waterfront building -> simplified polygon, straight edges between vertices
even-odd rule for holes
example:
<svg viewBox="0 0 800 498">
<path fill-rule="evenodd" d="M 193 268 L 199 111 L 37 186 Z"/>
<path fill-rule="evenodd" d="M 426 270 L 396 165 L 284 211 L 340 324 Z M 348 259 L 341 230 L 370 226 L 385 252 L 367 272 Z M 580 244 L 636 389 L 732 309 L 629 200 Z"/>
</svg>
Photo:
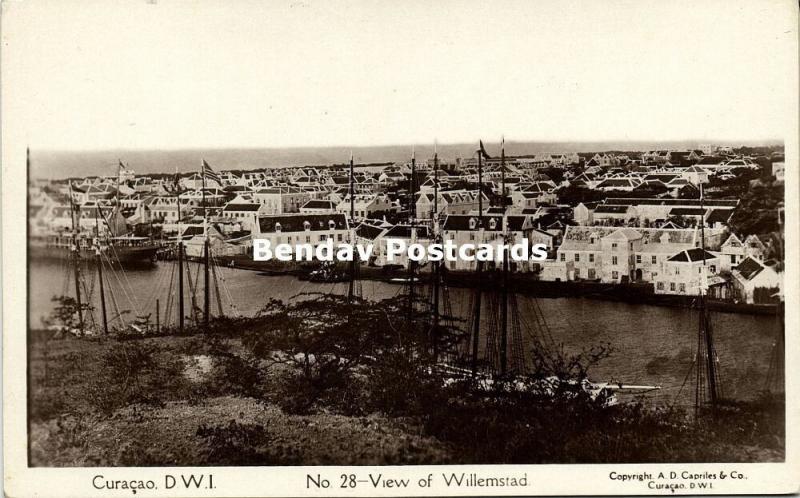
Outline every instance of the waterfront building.
<svg viewBox="0 0 800 498">
<path fill-rule="evenodd" d="M 177 223 L 178 219 L 178 198 L 174 196 L 156 196 L 150 198 L 139 206 L 134 214 L 135 219 L 142 223 L 156 222 L 163 223 Z"/>
<path fill-rule="evenodd" d="M 573 262 L 574 273 L 567 273 L 568 280 L 581 279 L 598 280 L 608 283 L 617 283 L 637 281 L 654 282 L 663 271 L 663 263 L 670 257 L 682 251 L 698 247 L 700 243 L 700 229 L 668 229 L 594 226 L 567 226 L 563 240 L 558 248 L 556 262 L 561 263 Z M 724 231 L 720 230 L 706 229 L 706 236 L 708 247 L 719 247 Z"/>
<path fill-rule="evenodd" d="M 374 259 L 371 263 L 377 266 L 392 265 L 400 265 L 407 269 L 409 264 L 408 253 L 404 252 L 398 255 L 395 255 L 391 261 L 387 257 L 387 249 L 388 240 L 402 240 L 407 246 L 414 243 L 427 247 L 431 243 L 428 227 L 424 226 L 418 226 L 412 227 L 406 224 L 400 224 L 386 228 L 376 227 L 372 225 L 367 228 L 360 230 L 358 237 L 369 237 L 370 234 L 376 234 L 377 230 L 381 230 L 371 241 L 365 240 L 368 243 L 374 243 L 373 253 Z"/>
<path fill-rule="evenodd" d="M 466 244 L 491 244 L 496 248 L 504 243 L 504 237 L 507 233 L 514 241 L 520 241 L 530 233 L 532 228 L 531 216 L 519 215 L 485 215 L 480 218 L 476 215 L 447 215 L 441 227 L 443 240 L 452 240 L 456 248 Z M 446 265 L 449 270 L 475 270 L 477 266 L 476 261 L 467 261 L 459 258 L 455 261 L 446 261 Z M 525 265 L 512 264 L 512 270 L 528 271 L 529 267 Z M 495 266 L 493 262 L 487 264 L 484 268 L 491 268 Z"/>
<path fill-rule="evenodd" d="M 267 214 L 267 209 L 265 205 L 253 202 L 230 202 L 222 209 L 222 216 L 234 219 L 240 223 L 243 230 L 252 231 L 258 220 L 259 216 Z"/>
<path fill-rule="evenodd" d="M 308 243 L 314 246 L 330 238 L 335 243 L 349 241 L 349 225 L 345 215 L 340 213 L 328 214 L 298 214 L 269 215 L 260 217 L 252 233 L 252 238 L 258 238 L 269 239 L 273 246 L 280 243 L 296 244 Z"/>
<path fill-rule="evenodd" d="M 718 274 L 720 269 L 720 258 L 700 247 L 684 250 L 668 258 L 662 266 L 661 272 L 656 276 L 654 281 L 656 293 L 661 294 L 690 295 L 697 295 L 701 288 L 705 289 L 716 281 L 711 278 Z"/>
<path fill-rule="evenodd" d="M 750 304 L 759 303 L 775 302 L 782 286 L 782 275 L 773 268 L 752 257 L 747 257 L 731 271 L 732 282 L 735 298 Z"/>
</svg>

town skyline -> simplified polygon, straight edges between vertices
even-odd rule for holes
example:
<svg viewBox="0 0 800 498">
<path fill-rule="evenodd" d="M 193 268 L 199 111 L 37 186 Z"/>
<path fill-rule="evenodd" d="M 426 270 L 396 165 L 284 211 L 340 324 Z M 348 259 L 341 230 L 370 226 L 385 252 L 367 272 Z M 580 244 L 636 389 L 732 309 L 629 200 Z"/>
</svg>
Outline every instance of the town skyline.
<svg viewBox="0 0 800 498">
<path fill-rule="evenodd" d="M 176 172 L 190 173 L 199 169 L 202 158 L 214 163 L 223 170 L 254 170 L 266 168 L 289 168 L 311 166 L 331 166 L 348 162 L 351 151 L 357 164 L 382 164 L 408 160 L 413 152 L 421 160 L 431 158 L 436 150 L 440 159 L 445 161 L 471 157 L 479 143 L 477 138 L 475 143 L 443 143 L 368 145 L 305 146 L 291 147 L 245 147 L 138 149 L 115 148 L 90 150 L 39 149 L 31 147 L 31 177 L 57 180 L 71 177 L 112 175 L 119 160 L 140 174 L 167 174 Z M 771 147 L 784 145 L 781 139 L 759 140 L 701 140 L 697 139 L 637 141 L 611 140 L 561 142 L 508 140 L 504 143 L 507 157 L 520 157 L 539 154 L 612 152 L 640 152 L 648 150 L 685 150 L 694 149 L 706 144 L 717 146 L 748 147 Z M 499 140 L 482 140 L 490 154 L 499 153 L 500 144 Z"/>
</svg>

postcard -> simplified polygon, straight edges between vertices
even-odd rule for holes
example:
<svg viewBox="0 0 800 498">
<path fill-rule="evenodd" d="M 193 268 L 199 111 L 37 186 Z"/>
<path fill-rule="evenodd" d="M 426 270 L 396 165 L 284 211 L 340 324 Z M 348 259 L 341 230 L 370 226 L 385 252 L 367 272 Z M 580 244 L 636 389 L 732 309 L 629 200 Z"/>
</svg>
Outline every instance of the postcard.
<svg viewBox="0 0 800 498">
<path fill-rule="evenodd" d="M 683 1 L 389 2 L 340 1 L 8 0 L 1 3 L 2 259 L 4 490 L 11 497 L 454 496 L 781 494 L 800 488 L 798 421 L 798 261 L 798 5 L 788 0 Z"/>
</svg>

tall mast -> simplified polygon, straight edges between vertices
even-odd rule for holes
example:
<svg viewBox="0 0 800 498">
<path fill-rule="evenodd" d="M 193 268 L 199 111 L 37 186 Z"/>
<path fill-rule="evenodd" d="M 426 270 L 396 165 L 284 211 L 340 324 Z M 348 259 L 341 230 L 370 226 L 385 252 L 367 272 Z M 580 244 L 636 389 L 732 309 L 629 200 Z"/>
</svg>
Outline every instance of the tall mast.
<svg viewBox="0 0 800 498">
<path fill-rule="evenodd" d="M 409 218 L 412 224 L 415 216 L 414 209 L 415 182 L 416 170 L 415 151 L 412 147 L 411 170 L 411 174 L 408 200 Z"/>
<path fill-rule="evenodd" d="M 439 339 L 438 335 L 439 315 L 440 271 L 440 261 L 433 261 L 433 280 L 432 327 L 433 359 L 434 363 L 438 361 L 438 353 Z M 439 236 L 438 223 L 438 153 L 436 150 L 436 145 L 434 145 L 434 197 L 432 221 L 432 228 L 435 242 L 440 243 L 441 241 Z"/>
<path fill-rule="evenodd" d="M 473 317 L 473 327 L 472 348 L 471 369 L 473 377 L 477 374 L 478 364 L 478 343 L 480 336 L 480 322 L 482 301 L 481 284 L 475 286 L 475 293 Z M 481 141 L 478 153 L 478 217 L 479 243 L 483 243 L 483 228 L 482 181 L 482 162 L 483 146 Z M 480 283 L 482 268 L 482 261 L 476 261 L 476 280 Z"/>
<path fill-rule="evenodd" d="M 178 299 L 179 303 L 178 310 L 178 316 L 179 330 L 182 334 L 184 330 L 184 279 L 183 274 L 184 270 L 183 265 L 183 249 L 181 225 L 181 213 L 180 196 L 179 177 L 176 165 L 175 186 L 176 190 L 177 212 L 177 221 L 178 235 L 177 240 L 178 262 Z"/>
<path fill-rule="evenodd" d="M 96 263 L 98 270 L 98 276 L 100 288 L 101 308 L 104 332 L 107 336 L 108 332 L 107 314 L 104 287 L 104 280 L 102 270 L 102 263 L 100 243 L 100 237 L 98 223 L 97 211 L 99 210 L 99 206 L 96 206 L 95 211 L 95 221 L 96 239 L 97 243 L 95 248 L 96 256 Z"/>
<path fill-rule="evenodd" d="M 479 218 L 478 223 L 482 228 L 482 216 L 483 212 L 482 195 L 482 159 L 483 147 L 481 142 L 481 148 L 478 152 L 478 214 Z"/>
<path fill-rule="evenodd" d="M 77 309 L 80 331 L 84 331 L 84 322 L 83 317 L 80 284 L 80 253 L 78 232 L 80 220 L 79 219 L 77 228 L 75 218 L 76 217 L 73 201 L 71 180 L 68 180 L 69 188 L 69 199 L 73 237 L 73 247 L 72 245 L 75 286 Z M 81 216 L 79 210 L 76 216 Z"/>
<path fill-rule="evenodd" d="M 349 165 L 349 186 L 350 208 L 350 218 L 349 223 L 351 243 L 355 243 L 354 222 L 355 211 L 354 206 L 354 160 L 353 153 L 351 150 Z M 355 276 L 356 268 L 355 255 L 353 255 L 349 265 L 348 302 L 352 302 L 355 292 Z"/>
<path fill-rule="evenodd" d="M 508 253 L 504 247 L 502 258 L 502 272 L 501 295 L 501 319 L 500 330 L 501 334 L 500 355 L 500 365 L 501 375 L 507 374 L 507 334 L 508 312 L 508 276 L 509 268 Z M 501 143 L 501 164 L 502 186 L 501 199 L 503 210 L 503 215 L 504 223 L 503 246 L 510 242 L 509 238 L 508 229 L 507 218 L 505 214 L 505 177 L 504 173 L 505 167 L 504 144 L 504 137 Z"/>
<path fill-rule="evenodd" d="M 434 144 L 434 191 L 433 210 L 433 214 L 432 219 L 434 222 L 438 221 L 438 163 L 438 153 L 436 149 L 436 144 Z"/>
<path fill-rule="evenodd" d="M 701 215 L 700 222 L 702 269 L 699 288 L 699 333 L 697 366 L 698 370 L 696 392 L 695 409 L 697 413 L 700 402 L 700 391 L 703 387 L 701 369 L 705 367 L 707 377 L 709 398 L 712 408 L 716 407 L 718 397 L 714 346 L 711 325 L 708 314 L 706 299 L 706 280 L 707 282 L 704 229 L 705 220 L 703 183 L 700 183 L 700 205 Z M 700 364 L 703 356 L 700 350 L 705 347 L 705 365 Z"/>
<path fill-rule="evenodd" d="M 408 195 L 409 216 L 410 224 L 410 240 L 412 244 L 415 243 L 416 233 L 414 210 L 414 188 L 416 168 L 415 152 L 412 147 L 411 168 L 411 182 Z M 408 304 L 409 318 L 409 322 L 413 328 L 414 311 L 415 291 L 414 279 L 415 273 L 415 262 L 409 257 L 408 262 L 409 284 L 409 300 Z"/>
<path fill-rule="evenodd" d="M 507 212 L 506 211 L 506 137 L 503 137 L 500 141 L 500 184 L 501 188 L 500 193 L 500 205 L 503 209 L 503 213 Z"/>
<path fill-rule="evenodd" d="M 178 253 L 178 296 L 179 303 L 178 310 L 178 316 L 179 330 L 182 334 L 184 330 L 184 275 L 183 277 L 184 269 L 183 246 L 181 234 L 179 234 L 177 249 Z"/>
<path fill-rule="evenodd" d="M 205 168 L 205 161 L 203 162 L 201 173 L 202 181 L 202 199 L 204 219 L 203 218 L 204 236 L 204 312 L 203 316 L 204 320 L 204 324 L 207 329 L 210 319 L 210 299 L 209 276 L 209 249 L 208 234 L 207 211 L 205 192 L 206 185 L 205 180 L 206 173 Z"/>
</svg>

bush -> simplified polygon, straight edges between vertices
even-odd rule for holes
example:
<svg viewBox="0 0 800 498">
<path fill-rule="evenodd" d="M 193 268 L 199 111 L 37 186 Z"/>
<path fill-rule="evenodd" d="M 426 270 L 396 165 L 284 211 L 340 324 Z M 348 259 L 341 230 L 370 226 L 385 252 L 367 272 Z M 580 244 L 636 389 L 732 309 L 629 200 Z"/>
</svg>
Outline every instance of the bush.
<svg viewBox="0 0 800 498">
<path fill-rule="evenodd" d="M 390 416 L 415 415 L 424 413 L 437 403 L 444 394 L 443 381 L 420 370 L 420 366 L 402 351 L 394 350 L 380 356 L 370 371 L 366 381 L 366 395 L 367 407 L 372 411 L 385 413 Z"/>
<path fill-rule="evenodd" d="M 134 404 L 162 406 L 164 400 L 176 390 L 176 383 L 181 382 L 182 365 L 172 357 L 161 358 L 165 361 L 156 361 L 156 347 L 141 340 L 132 340 L 116 343 L 104 354 L 87 386 L 86 399 L 93 408 L 108 414 L 121 407 Z"/>
<path fill-rule="evenodd" d="M 264 393 L 264 376 L 258 359 L 252 356 L 241 356 L 232 352 L 230 346 L 216 335 L 210 342 L 209 353 L 213 359 L 213 367 L 206 384 L 209 394 L 216 395 L 232 395 L 258 398 L 262 398 Z"/>
<path fill-rule="evenodd" d="M 231 420 L 227 425 L 209 426 L 204 424 L 198 427 L 195 435 L 202 440 L 203 448 L 203 464 L 218 466 L 273 465 L 293 465 L 299 462 L 299 456 L 293 448 L 286 446 L 273 444 L 269 435 L 263 426 L 255 424 L 246 424 Z"/>
</svg>

